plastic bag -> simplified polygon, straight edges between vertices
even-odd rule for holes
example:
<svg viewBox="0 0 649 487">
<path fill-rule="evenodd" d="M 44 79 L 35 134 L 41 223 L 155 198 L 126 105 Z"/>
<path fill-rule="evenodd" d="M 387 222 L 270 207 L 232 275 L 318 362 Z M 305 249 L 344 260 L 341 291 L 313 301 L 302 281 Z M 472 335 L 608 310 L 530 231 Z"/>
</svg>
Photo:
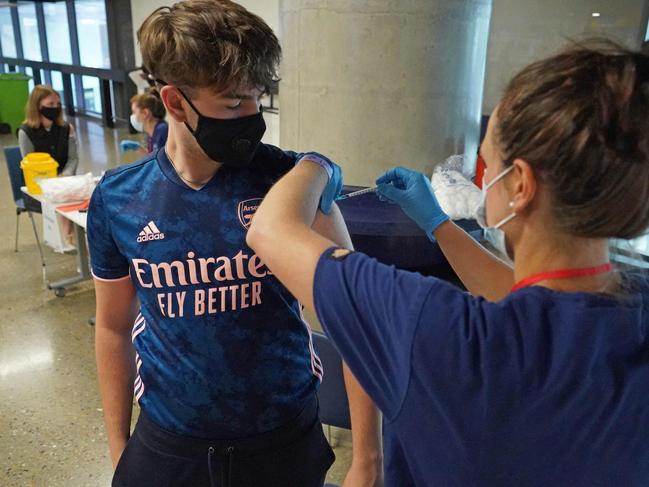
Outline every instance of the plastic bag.
<svg viewBox="0 0 649 487">
<path fill-rule="evenodd" d="M 57 204 L 81 201 L 90 198 L 96 183 L 90 172 L 82 175 L 45 179 L 38 181 L 43 191 L 43 196 L 49 203 Z"/>
<path fill-rule="evenodd" d="M 470 180 L 469 176 L 463 174 L 463 155 L 453 155 L 444 162 L 436 167 L 431 178 L 431 184 L 436 197 L 443 211 L 452 219 L 475 219 L 476 209 L 481 201 L 481 190 Z"/>
</svg>

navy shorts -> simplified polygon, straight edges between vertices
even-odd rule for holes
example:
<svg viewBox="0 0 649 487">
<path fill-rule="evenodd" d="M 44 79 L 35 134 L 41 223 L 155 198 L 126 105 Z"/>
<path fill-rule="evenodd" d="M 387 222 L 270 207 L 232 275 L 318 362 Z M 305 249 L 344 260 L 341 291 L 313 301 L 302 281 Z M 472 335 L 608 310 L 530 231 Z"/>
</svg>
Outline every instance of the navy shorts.
<svg viewBox="0 0 649 487">
<path fill-rule="evenodd" d="M 165 430 L 156 425 L 141 412 L 136 426 L 118 463 L 112 483 L 113 487 L 309 487 L 322 487 L 326 473 L 335 460 L 335 456 L 324 435 L 318 415 L 317 400 L 315 396 L 296 418 L 289 423 L 271 431 L 253 437 L 228 440 L 213 440 L 180 436 Z"/>
</svg>

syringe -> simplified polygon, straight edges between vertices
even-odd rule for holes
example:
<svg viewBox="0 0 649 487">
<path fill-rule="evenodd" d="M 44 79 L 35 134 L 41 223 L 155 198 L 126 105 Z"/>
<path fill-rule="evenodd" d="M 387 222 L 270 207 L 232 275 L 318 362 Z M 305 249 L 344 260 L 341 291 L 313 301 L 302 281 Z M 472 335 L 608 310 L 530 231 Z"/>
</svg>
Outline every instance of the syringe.
<svg viewBox="0 0 649 487">
<path fill-rule="evenodd" d="M 335 201 L 339 201 L 358 196 L 372 192 L 376 192 L 377 188 L 378 187 L 372 187 L 360 190 L 346 194 L 338 196 Z"/>
</svg>

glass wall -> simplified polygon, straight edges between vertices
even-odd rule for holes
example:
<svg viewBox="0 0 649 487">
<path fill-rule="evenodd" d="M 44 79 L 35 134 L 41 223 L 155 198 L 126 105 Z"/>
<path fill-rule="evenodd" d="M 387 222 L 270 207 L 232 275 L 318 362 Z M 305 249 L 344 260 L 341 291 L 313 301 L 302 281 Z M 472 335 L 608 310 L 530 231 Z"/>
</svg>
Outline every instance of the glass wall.
<svg viewBox="0 0 649 487">
<path fill-rule="evenodd" d="M 26 66 L 24 70 L 27 75 L 31 78 L 28 83 L 30 93 L 33 88 L 34 88 L 35 84 L 34 75 L 34 71 L 32 67 Z M 45 71 L 43 70 L 37 70 L 37 71 L 40 75 L 40 83 L 42 84 L 46 84 Z"/>
<path fill-rule="evenodd" d="M 48 52 L 50 62 L 65 64 L 72 64 L 72 57 L 67 12 L 67 7 L 65 2 L 48 3 L 46 1 L 43 5 L 47 42 Z"/>
<path fill-rule="evenodd" d="M 110 68 L 110 60 L 107 29 L 105 1 L 101 0 L 76 0 L 75 5 L 81 65 L 86 67 L 103 68 Z"/>
<path fill-rule="evenodd" d="M 41 49 L 40 44 L 40 39 L 36 14 L 36 7 L 34 2 L 24 1 L 19 1 L 17 7 L 22 41 L 23 53 L 25 59 L 37 61 L 42 61 Z"/>
<path fill-rule="evenodd" d="M 0 72 L 16 71 L 24 73 L 32 77 L 37 68 L 32 65 L 47 62 L 65 66 L 62 71 L 72 73 L 72 93 L 69 94 L 76 110 L 94 115 L 102 115 L 101 79 L 97 77 L 78 74 L 78 67 L 102 69 L 111 69 L 106 6 L 108 0 L 58 0 L 54 1 L 0 0 L 0 54 L 6 58 L 16 58 L 15 66 L 0 63 Z M 41 83 L 50 83 L 63 96 L 63 74 L 60 70 L 48 71 L 40 69 Z M 109 83 L 108 88 L 112 104 L 113 83 Z M 75 19 L 75 26 L 68 23 L 71 18 Z M 30 91 L 34 85 L 33 78 L 29 83 Z M 70 38 L 76 32 L 77 39 Z M 18 30 L 14 32 L 14 21 Z M 44 40 L 39 36 L 43 32 Z M 30 61 L 31 66 L 25 61 Z M 43 65 L 38 68 L 48 67 Z"/>
<path fill-rule="evenodd" d="M 33 73 L 33 69 L 30 67 L 26 67 L 25 70 L 25 74 L 27 74 L 30 78 L 28 82 L 28 87 L 30 93 L 33 90 L 34 86 Z"/>
<path fill-rule="evenodd" d="M 0 44 L 2 47 L 3 56 L 15 58 L 17 57 L 16 45 L 11 15 L 11 7 L 0 7 Z"/>
<path fill-rule="evenodd" d="M 52 83 L 52 87 L 58 92 L 62 94 L 63 92 L 63 80 L 62 73 L 58 71 L 52 71 L 51 73 Z"/>
<path fill-rule="evenodd" d="M 98 78 L 89 76 L 82 76 L 85 107 L 87 112 L 101 113 L 101 103 L 100 82 Z"/>
<path fill-rule="evenodd" d="M 75 106 L 82 109 L 85 107 L 84 98 L 83 100 L 82 93 L 76 88 L 81 84 L 80 76 L 74 75 L 72 78 L 72 86 L 73 98 Z"/>
</svg>

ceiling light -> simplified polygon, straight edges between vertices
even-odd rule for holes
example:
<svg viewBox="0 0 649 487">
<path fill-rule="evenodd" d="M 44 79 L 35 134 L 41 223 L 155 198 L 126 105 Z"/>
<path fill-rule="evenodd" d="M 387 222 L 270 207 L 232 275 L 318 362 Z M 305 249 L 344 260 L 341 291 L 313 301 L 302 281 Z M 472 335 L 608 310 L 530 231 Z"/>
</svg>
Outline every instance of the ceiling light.
<svg viewBox="0 0 649 487">
<path fill-rule="evenodd" d="M 593 12 L 592 15 L 592 17 L 600 17 L 601 14 L 598 12 Z"/>
</svg>

